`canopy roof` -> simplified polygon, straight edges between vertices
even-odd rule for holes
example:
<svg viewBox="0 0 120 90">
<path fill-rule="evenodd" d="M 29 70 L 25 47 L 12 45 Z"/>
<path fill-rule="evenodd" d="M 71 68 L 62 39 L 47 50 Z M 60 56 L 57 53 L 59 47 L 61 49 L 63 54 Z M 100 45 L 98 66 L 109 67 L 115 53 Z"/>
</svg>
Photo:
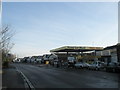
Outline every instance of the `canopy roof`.
<svg viewBox="0 0 120 90">
<path fill-rule="evenodd" d="M 77 46 L 64 46 L 62 47 L 50 50 L 50 52 L 83 52 L 97 50 L 98 51 L 103 50 L 103 47 L 91 47 Z"/>
</svg>

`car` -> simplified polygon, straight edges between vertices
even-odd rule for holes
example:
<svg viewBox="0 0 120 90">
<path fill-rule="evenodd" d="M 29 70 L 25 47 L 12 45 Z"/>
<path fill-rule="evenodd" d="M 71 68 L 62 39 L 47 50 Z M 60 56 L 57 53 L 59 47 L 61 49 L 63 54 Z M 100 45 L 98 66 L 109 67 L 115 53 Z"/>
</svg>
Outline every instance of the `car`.
<svg viewBox="0 0 120 90">
<path fill-rule="evenodd" d="M 95 70 L 99 70 L 103 67 L 102 66 L 100 61 L 97 61 L 93 62 L 93 63 L 89 65 L 88 69 L 91 70 L 89 69 Z"/>
<path fill-rule="evenodd" d="M 82 62 L 78 62 L 75 64 L 75 68 L 83 68 L 84 66 Z"/>
<path fill-rule="evenodd" d="M 120 72 L 120 64 L 115 62 L 111 62 L 107 65 L 109 66 L 106 66 L 106 71 L 109 72 Z"/>
<path fill-rule="evenodd" d="M 101 62 L 101 69 L 105 70 L 104 69 L 106 68 L 107 64 L 107 62 Z"/>
<path fill-rule="evenodd" d="M 117 65 L 116 69 L 115 67 L 115 72 L 118 73 L 120 73 L 120 63 L 119 65 Z"/>
<path fill-rule="evenodd" d="M 68 67 L 74 67 L 74 65 L 76 61 L 75 57 L 74 56 L 70 56 L 67 58 L 68 62 Z"/>
<path fill-rule="evenodd" d="M 56 60 L 54 60 L 53 65 L 55 67 L 59 67 L 59 62 L 56 58 Z"/>
<path fill-rule="evenodd" d="M 90 65 L 91 64 L 85 63 L 83 63 L 83 68 L 87 68 L 88 69 Z"/>
</svg>

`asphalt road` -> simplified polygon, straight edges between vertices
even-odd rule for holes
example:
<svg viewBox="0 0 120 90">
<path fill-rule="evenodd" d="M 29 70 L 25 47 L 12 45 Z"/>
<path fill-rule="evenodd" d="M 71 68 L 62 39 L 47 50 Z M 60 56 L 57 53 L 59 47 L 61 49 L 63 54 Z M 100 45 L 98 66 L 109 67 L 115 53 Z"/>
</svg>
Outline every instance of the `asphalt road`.
<svg viewBox="0 0 120 90">
<path fill-rule="evenodd" d="M 35 88 L 117 88 L 119 87 L 118 83 L 119 85 L 119 81 L 120 79 L 119 74 L 115 73 L 111 73 L 100 71 L 83 70 L 79 69 L 75 70 L 77 69 L 71 69 L 67 70 L 59 69 L 48 67 L 40 67 L 32 65 L 26 64 L 28 65 L 24 64 L 12 64 L 16 67 L 26 76 Z"/>
</svg>

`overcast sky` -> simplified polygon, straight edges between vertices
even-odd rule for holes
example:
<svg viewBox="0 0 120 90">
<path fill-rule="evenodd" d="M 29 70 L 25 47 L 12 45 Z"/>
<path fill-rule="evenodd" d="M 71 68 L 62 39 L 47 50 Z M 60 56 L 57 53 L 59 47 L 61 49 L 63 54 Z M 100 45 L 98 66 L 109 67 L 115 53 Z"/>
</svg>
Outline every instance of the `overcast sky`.
<svg viewBox="0 0 120 90">
<path fill-rule="evenodd" d="M 11 52 L 16 54 L 20 57 L 36 55 L 40 55 L 44 54 L 49 53 L 50 50 L 56 48 L 63 46 L 93 46 L 104 47 L 116 44 L 118 41 L 118 3 L 116 2 L 95 2 L 65 2 L 10 2 L 5 2 L 1 5 L 3 5 L 3 10 L 2 14 L 3 18 L 3 24 L 10 24 L 16 31 L 16 33 L 12 40 L 15 44 Z"/>
</svg>

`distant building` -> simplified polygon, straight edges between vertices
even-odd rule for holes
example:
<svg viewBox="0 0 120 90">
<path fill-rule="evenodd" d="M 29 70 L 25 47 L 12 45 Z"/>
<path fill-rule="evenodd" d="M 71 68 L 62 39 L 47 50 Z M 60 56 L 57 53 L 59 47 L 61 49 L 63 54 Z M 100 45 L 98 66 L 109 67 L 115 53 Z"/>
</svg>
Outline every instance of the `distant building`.
<svg viewBox="0 0 120 90">
<path fill-rule="evenodd" d="M 42 62 L 45 64 L 48 60 L 49 62 L 49 58 L 51 54 L 44 54 L 43 57 Z"/>
<path fill-rule="evenodd" d="M 101 56 L 101 61 L 102 61 L 108 64 L 111 62 L 116 62 L 114 63 L 120 62 L 120 44 L 116 44 L 116 45 L 106 47 L 102 50 L 101 51 L 97 51 L 96 54 L 97 56 Z"/>
</svg>

